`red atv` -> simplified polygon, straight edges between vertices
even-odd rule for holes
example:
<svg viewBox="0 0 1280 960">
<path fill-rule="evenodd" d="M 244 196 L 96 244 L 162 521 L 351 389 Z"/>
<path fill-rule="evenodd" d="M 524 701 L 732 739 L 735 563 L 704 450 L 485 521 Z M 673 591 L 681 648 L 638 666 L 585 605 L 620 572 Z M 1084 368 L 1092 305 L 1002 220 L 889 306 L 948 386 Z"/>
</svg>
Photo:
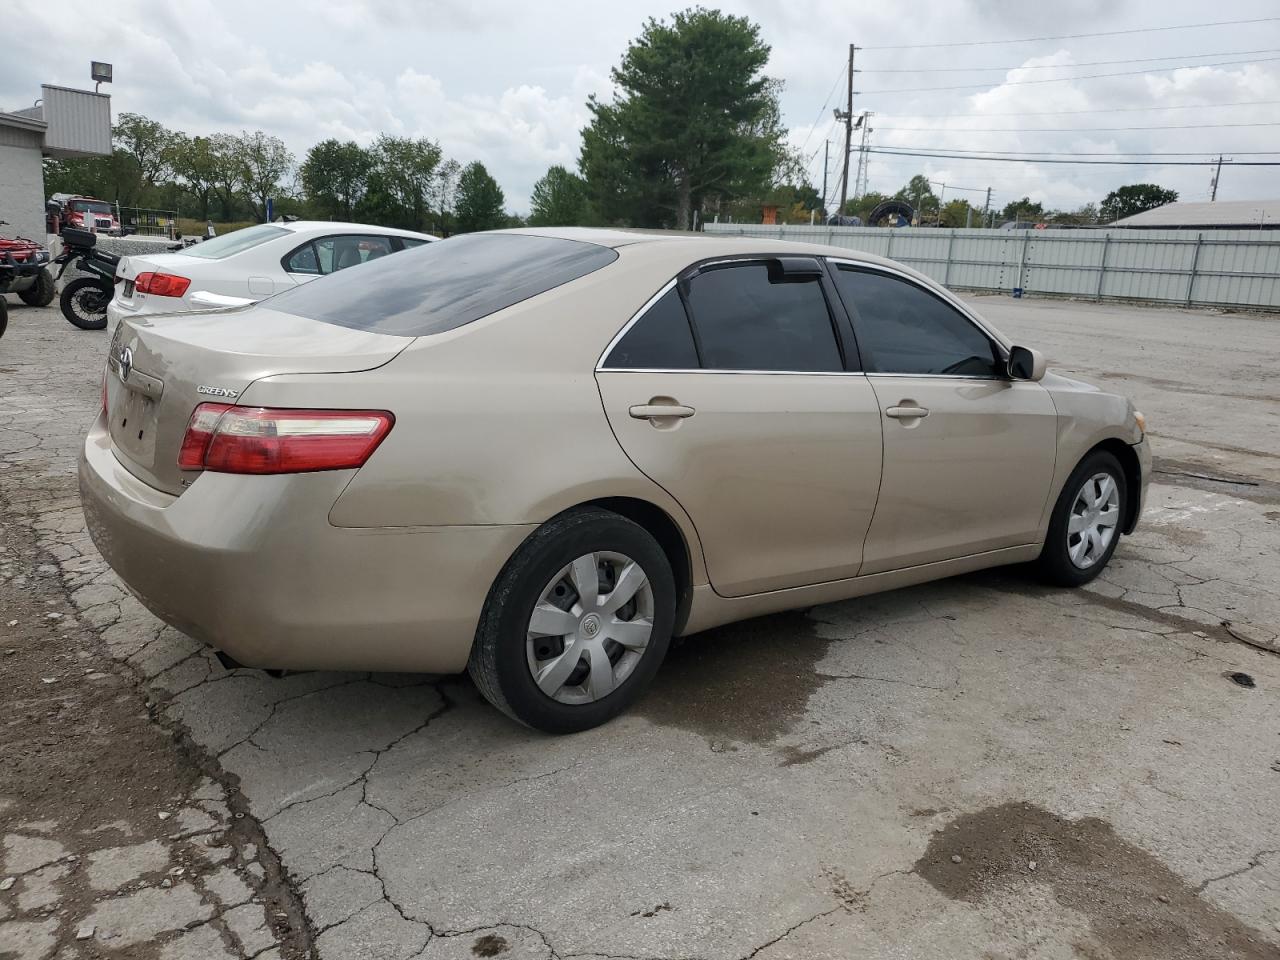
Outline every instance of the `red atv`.
<svg viewBox="0 0 1280 960">
<path fill-rule="evenodd" d="M 46 306 L 52 302 L 55 294 L 54 279 L 46 266 L 50 261 L 49 253 L 40 242 L 20 237 L 11 239 L 0 237 L 0 337 L 7 327 L 7 306 L 3 294 L 16 293 L 23 302 L 32 306 Z M 0 219 L 0 226 L 7 222 Z"/>
</svg>

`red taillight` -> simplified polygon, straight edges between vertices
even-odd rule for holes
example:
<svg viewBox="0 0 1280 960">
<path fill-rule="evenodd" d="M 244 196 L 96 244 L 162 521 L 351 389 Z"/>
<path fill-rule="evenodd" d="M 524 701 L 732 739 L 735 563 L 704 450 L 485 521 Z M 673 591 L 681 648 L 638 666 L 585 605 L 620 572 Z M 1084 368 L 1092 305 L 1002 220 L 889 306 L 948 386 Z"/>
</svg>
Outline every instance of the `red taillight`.
<svg viewBox="0 0 1280 960">
<path fill-rule="evenodd" d="M 387 411 L 364 411 L 255 408 L 204 402 L 194 410 L 177 460 L 181 469 L 247 474 L 273 474 L 359 468 L 364 465 L 394 424 L 394 417 Z"/>
<path fill-rule="evenodd" d="M 135 277 L 135 290 L 140 293 L 168 297 L 182 297 L 188 289 L 191 281 L 187 278 L 171 274 L 152 272 L 143 272 Z"/>
</svg>

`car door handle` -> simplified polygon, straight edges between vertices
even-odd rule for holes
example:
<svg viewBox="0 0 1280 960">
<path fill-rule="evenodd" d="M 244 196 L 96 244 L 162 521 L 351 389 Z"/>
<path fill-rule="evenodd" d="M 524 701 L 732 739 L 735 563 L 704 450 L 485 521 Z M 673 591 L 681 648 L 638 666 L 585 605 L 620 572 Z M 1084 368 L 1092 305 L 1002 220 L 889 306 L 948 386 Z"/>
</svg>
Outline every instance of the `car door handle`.
<svg viewBox="0 0 1280 960">
<path fill-rule="evenodd" d="M 696 409 L 673 402 L 651 402 L 647 404 L 634 405 L 629 408 L 630 418 L 654 421 L 670 419 L 682 419 L 692 417 Z"/>
<path fill-rule="evenodd" d="M 905 420 L 921 419 L 928 416 L 930 411 L 926 408 L 916 405 L 898 405 L 887 408 L 885 412 L 888 417 L 896 419 Z"/>
</svg>

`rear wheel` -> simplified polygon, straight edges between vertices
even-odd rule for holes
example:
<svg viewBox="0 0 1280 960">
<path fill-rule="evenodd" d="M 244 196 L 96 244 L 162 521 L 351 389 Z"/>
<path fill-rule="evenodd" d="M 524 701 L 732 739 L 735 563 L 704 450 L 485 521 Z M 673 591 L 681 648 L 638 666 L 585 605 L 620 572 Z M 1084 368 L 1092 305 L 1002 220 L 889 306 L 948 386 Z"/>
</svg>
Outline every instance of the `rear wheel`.
<svg viewBox="0 0 1280 960">
<path fill-rule="evenodd" d="M 56 291 L 53 277 L 47 269 L 41 269 L 37 276 L 35 284 L 18 294 L 21 300 L 29 306 L 40 307 L 48 306 L 54 299 Z"/>
<path fill-rule="evenodd" d="M 0 294 L 0 338 L 4 335 L 8 321 L 7 317 L 8 307 L 3 294 Z"/>
<path fill-rule="evenodd" d="M 495 706 L 523 724 L 551 733 L 580 732 L 608 721 L 632 704 L 656 674 L 669 646 L 675 611 L 675 586 L 671 568 L 660 546 L 644 528 L 608 510 L 586 509 L 566 513 L 547 522 L 526 541 L 508 563 L 489 592 L 467 668 L 480 691 Z"/>
<path fill-rule="evenodd" d="M 1116 457 L 1105 451 L 1098 450 L 1086 457 L 1075 469 L 1065 485 L 1056 503 L 1038 565 L 1043 579 L 1056 585 L 1076 587 L 1091 581 L 1106 567 L 1118 543 L 1123 525 L 1126 496 L 1125 474 Z"/>
<path fill-rule="evenodd" d="M 61 309 L 67 320 L 80 329 L 91 330 L 104 329 L 107 325 L 106 309 L 114 290 L 102 281 L 91 277 L 81 277 L 66 285 L 62 292 L 60 302 Z"/>
</svg>

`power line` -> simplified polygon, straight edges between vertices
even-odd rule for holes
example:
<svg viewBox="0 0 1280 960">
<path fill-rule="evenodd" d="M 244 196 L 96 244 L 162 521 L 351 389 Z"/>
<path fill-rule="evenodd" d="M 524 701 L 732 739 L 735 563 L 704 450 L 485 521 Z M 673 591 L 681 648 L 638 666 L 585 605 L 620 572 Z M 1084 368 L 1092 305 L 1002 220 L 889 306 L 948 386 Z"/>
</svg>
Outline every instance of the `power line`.
<svg viewBox="0 0 1280 960">
<path fill-rule="evenodd" d="M 823 105 L 820 109 L 809 129 L 809 133 L 806 138 L 800 149 L 802 155 L 812 135 L 814 129 L 829 105 L 832 97 L 840 81 L 845 75 L 845 69 L 842 63 L 842 66 Z"/>
<path fill-rule="evenodd" d="M 921 151 L 909 151 L 880 148 L 868 148 L 868 152 L 893 156 L 905 156 L 997 162 L 1047 164 L 1101 165 L 1126 166 L 1216 166 L 1218 160 L 1194 161 L 1134 160 L 1086 160 L 1020 157 L 1007 155 L 989 156 L 957 155 L 953 153 L 945 153 Z M 1237 161 L 1234 166 L 1280 167 L 1280 160 L 1274 161 Z"/>
<path fill-rule="evenodd" d="M 950 154 L 967 155 L 979 154 L 985 155 L 997 152 L 1003 156 L 1129 156 L 1152 157 L 1200 157 L 1209 155 L 1211 151 L 1166 152 L 1162 151 L 1117 151 L 1113 150 L 1084 152 L 1075 150 L 1037 151 L 993 150 L 989 149 L 977 150 L 944 147 L 940 149 Z M 1211 152 L 1232 153 L 1238 155 L 1271 156 L 1280 156 L 1280 150 L 1264 151 L 1215 151 Z M 898 145 L 886 144 L 885 149 L 912 149 L 911 145 Z"/>
<path fill-rule="evenodd" d="M 927 87 L 881 89 L 857 91 L 862 96 L 920 92 L 989 88 L 995 86 L 1006 86 L 1057 83 L 1106 78 L 1138 75 L 1197 68 L 1262 63 L 1280 60 L 1280 56 L 1246 60 L 1222 61 L 1196 64 L 1186 64 L 1162 68 L 1065 77 L 1015 81 L 989 81 L 985 83 Z"/>
<path fill-rule="evenodd" d="M 883 132 L 926 132 L 939 133 L 946 132 L 969 133 L 975 132 L 992 133 L 1048 133 L 1117 132 L 1167 130 L 1240 128 L 1280 126 L 1280 122 L 1250 122 L 1244 123 L 1167 125 L 1139 126 L 1054 128 L 1018 128 L 1008 127 L 1002 128 L 936 127 L 878 127 L 877 130 Z"/>
<path fill-rule="evenodd" d="M 1078 67 L 1135 63 L 1149 63 L 1168 60 L 1191 58 L 1198 59 L 1210 57 L 1231 57 L 1280 52 L 1277 48 L 1260 49 L 1198 54 L 1184 54 L 1146 58 L 1132 58 L 1092 61 L 1066 64 L 1047 64 L 975 67 L 925 68 L 859 68 L 858 73 L 940 73 L 1027 70 L 1062 69 Z"/>
<path fill-rule="evenodd" d="M 974 117 L 986 119 L 1005 117 L 1054 116 L 1081 115 L 1099 113 L 1148 112 L 1191 109 L 1200 110 L 1207 110 L 1243 106 L 1280 105 L 1280 100 L 1232 101 L 1231 102 L 1133 107 L 1097 108 L 1078 110 L 1027 112 L 987 113 L 896 114 L 899 118 L 918 119 L 953 118 L 963 118 Z"/>
<path fill-rule="evenodd" d="M 1253 24 L 1278 21 L 1280 17 L 1269 17 L 1243 20 L 1233 20 L 1191 24 L 1184 24 L 1103 32 L 1013 39 L 958 41 L 937 43 L 870 46 L 862 48 L 868 50 L 885 50 L 930 49 L 946 47 L 1002 45 L 1071 39 L 1078 39 L 1150 33 L 1231 25 Z"/>
</svg>

